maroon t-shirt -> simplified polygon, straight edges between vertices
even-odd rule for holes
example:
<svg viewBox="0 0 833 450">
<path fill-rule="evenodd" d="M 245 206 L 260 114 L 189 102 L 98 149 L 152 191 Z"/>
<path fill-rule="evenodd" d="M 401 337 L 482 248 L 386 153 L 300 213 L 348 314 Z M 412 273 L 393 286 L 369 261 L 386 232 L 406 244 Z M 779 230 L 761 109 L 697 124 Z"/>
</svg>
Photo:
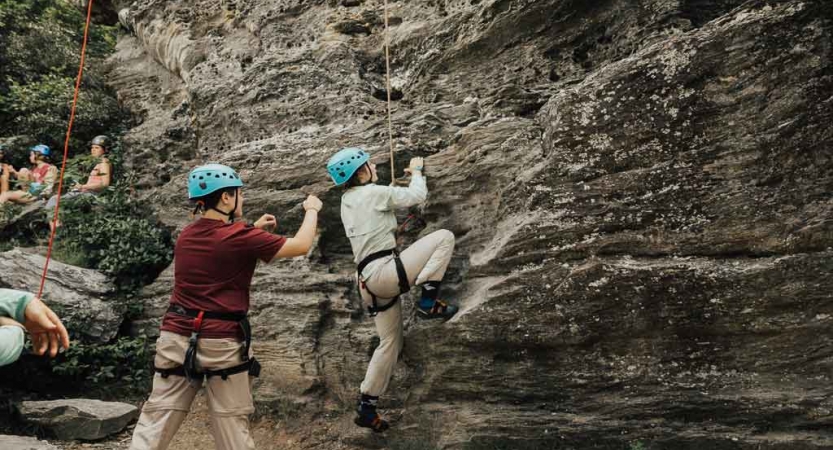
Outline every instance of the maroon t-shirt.
<svg viewBox="0 0 833 450">
<path fill-rule="evenodd" d="M 189 309 L 218 312 L 245 313 L 249 310 L 249 289 L 258 259 L 267 262 L 273 258 L 286 241 L 284 237 L 275 235 L 242 223 L 226 223 L 216 220 L 202 218 L 183 229 L 176 243 L 174 256 L 175 262 L 175 279 L 171 302 Z M 227 321 L 205 319 L 200 332 L 201 338 L 240 338 L 242 334 L 238 323 Z M 161 329 L 182 335 L 189 336 L 193 328 L 194 319 L 169 313 L 164 317 Z"/>
</svg>

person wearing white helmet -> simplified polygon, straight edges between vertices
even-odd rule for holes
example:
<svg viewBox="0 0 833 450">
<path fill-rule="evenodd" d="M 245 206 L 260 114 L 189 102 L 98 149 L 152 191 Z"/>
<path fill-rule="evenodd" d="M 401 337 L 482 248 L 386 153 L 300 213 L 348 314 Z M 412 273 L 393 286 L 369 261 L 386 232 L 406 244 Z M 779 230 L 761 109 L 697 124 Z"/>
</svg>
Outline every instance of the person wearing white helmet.
<svg viewBox="0 0 833 450">
<path fill-rule="evenodd" d="M 423 158 L 413 158 L 405 171 L 412 176 L 408 187 L 383 186 L 375 184 L 378 179 L 375 163 L 370 162 L 370 155 L 362 148 L 343 148 L 328 161 L 327 170 L 336 185 L 346 187 L 341 204 L 341 218 L 357 264 L 357 276 L 360 294 L 370 314 L 374 319 L 381 342 L 373 354 L 360 390 L 360 397 L 355 424 L 383 433 L 390 425 L 377 414 L 378 398 L 387 388 L 403 344 L 403 328 L 400 295 L 410 290 L 411 286 L 421 285 L 422 291 L 417 307 L 417 318 L 449 320 L 459 308 L 439 299 L 440 285 L 451 259 L 456 239 L 451 231 L 441 229 L 426 235 L 400 253 L 396 247 L 397 222 L 394 209 L 410 207 L 424 202 L 429 194 L 423 174 Z"/>
<path fill-rule="evenodd" d="M 58 177 L 58 169 L 48 161 L 51 151 L 48 146 L 41 144 L 30 148 L 30 161 L 33 165 L 32 169 L 23 169 L 16 171 L 11 165 L 6 166 L 10 175 L 16 177 L 21 189 L 7 191 L 0 194 L 0 205 L 9 202 L 21 204 L 27 204 L 42 198 L 48 198 L 51 194 Z"/>
<path fill-rule="evenodd" d="M 313 244 L 321 202 L 317 197 L 310 196 L 302 203 L 306 213 L 302 224 L 295 237 L 287 238 L 270 233 L 276 226 L 276 217 L 266 214 L 251 226 L 234 220 L 242 217 L 244 201 L 242 180 L 232 168 L 216 163 L 195 168 L 188 176 L 188 195 L 200 217 L 182 230 L 176 242 L 174 269 L 174 286 L 169 308 L 163 319 L 160 336 L 156 343 L 155 372 L 152 392 L 143 409 L 133 434 L 130 450 L 165 449 L 184 420 L 198 391 L 205 382 L 213 437 L 218 450 L 255 449 L 249 432 L 248 417 L 254 410 L 249 378 L 259 376 L 260 368 L 251 350 L 251 330 L 247 318 L 251 282 L 258 260 L 267 263 L 278 259 L 306 255 Z"/>
</svg>

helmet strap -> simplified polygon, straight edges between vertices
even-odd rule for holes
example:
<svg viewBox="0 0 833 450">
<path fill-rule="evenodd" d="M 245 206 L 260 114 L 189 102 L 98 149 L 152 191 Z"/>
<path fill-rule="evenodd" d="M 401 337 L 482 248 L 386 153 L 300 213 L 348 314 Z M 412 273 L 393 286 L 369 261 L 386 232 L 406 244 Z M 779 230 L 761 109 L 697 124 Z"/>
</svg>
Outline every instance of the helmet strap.
<svg viewBox="0 0 833 450">
<path fill-rule="evenodd" d="M 198 200 L 197 202 L 196 200 L 196 205 L 192 213 L 191 214 L 191 219 L 193 219 L 196 215 L 200 213 L 200 211 L 204 211 L 205 207 L 204 203 L 202 200 Z"/>
<path fill-rule="evenodd" d="M 216 211 L 224 215 L 228 216 L 229 222 L 234 222 L 235 218 L 234 217 L 235 212 L 237 208 L 239 199 L 239 188 L 235 192 L 235 199 L 234 206 L 231 211 L 227 212 L 219 209 L 216 206 L 209 208 Z"/>
</svg>

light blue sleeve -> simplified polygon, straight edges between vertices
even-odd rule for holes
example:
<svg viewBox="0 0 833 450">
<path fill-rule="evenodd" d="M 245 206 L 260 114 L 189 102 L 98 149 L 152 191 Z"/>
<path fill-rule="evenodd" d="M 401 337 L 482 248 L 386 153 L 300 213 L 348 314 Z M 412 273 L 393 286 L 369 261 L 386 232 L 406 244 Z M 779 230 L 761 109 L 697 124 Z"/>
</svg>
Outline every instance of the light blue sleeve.
<svg viewBox="0 0 833 450">
<path fill-rule="evenodd" d="M 10 317 L 18 322 L 22 323 L 25 321 L 24 314 L 26 308 L 34 298 L 34 294 L 22 291 L 7 289 L 0 289 L 0 316 Z"/>
<path fill-rule="evenodd" d="M 24 332 L 19 326 L 2 326 L 0 329 L 0 366 L 4 366 L 15 362 L 20 356 L 24 347 Z"/>
</svg>

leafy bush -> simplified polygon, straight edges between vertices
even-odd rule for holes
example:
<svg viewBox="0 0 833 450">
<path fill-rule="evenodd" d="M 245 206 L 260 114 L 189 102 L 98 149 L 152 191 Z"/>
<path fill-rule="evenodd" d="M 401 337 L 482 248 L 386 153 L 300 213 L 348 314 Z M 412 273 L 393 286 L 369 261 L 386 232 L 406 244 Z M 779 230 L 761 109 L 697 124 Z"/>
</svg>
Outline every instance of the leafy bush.
<svg viewBox="0 0 833 450">
<path fill-rule="evenodd" d="M 149 361 L 152 352 L 147 337 L 121 337 L 109 344 L 91 343 L 75 340 L 68 350 L 52 362 L 52 372 L 57 375 L 70 378 L 92 386 L 117 384 L 130 390 L 145 392 L 149 387 L 149 383 L 152 376 Z"/>
<path fill-rule="evenodd" d="M 49 0 L 28 0 L 24 2 L 0 2 L 0 79 L 0 136 L 29 136 L 40 142 L 62 150 L 78 66 L 86 16 L 67 3 Z M 126 113 L 122 111 L 113 92 L 105 86 L 101 70 L 103 59 L 114 50 L 117 35 L 116 28 L 94 24 L 90 31 L 84 77 L 82 81 L 75 124 L 70 145 L 70 156 L 86 148 L 88 140 L 105 130 L 112 130 L 127 119 Z"/>
<path fill-rule="evenodd" d="M 122 185 L 97 196 L 81 197 L 62 204 L 61 213 L 62 226 L 59 230 L 55 257 L 64 262 L 98 270 L 112 277 L 121 289 L 127 291 L 134 290 L 152 281 L 172 261 L 172 240 L 170 232 L 155 222 L 151 211 L 130 197 Z"/>
<path fill-rule="evenodd" d="M 56 153 L 62 153 L 67 124 L 69 119 L 74 85 L 74 78 L 49 74 L 38 80 L 27 83 L 11 82 L 5 96 L 0 95 L 0 109 L 9 116 L 8 122 L 0 128 L 0 132 L 31 136 L 38 142 L 50 145 Z M 114 97 L 107 92 L 82 85 L 79 95 L 78 103 L 71 141 L 69 156 L 88 148 L 88 141 L 103 130 L 114 129 L 125 117 Z"/>
</svg>

